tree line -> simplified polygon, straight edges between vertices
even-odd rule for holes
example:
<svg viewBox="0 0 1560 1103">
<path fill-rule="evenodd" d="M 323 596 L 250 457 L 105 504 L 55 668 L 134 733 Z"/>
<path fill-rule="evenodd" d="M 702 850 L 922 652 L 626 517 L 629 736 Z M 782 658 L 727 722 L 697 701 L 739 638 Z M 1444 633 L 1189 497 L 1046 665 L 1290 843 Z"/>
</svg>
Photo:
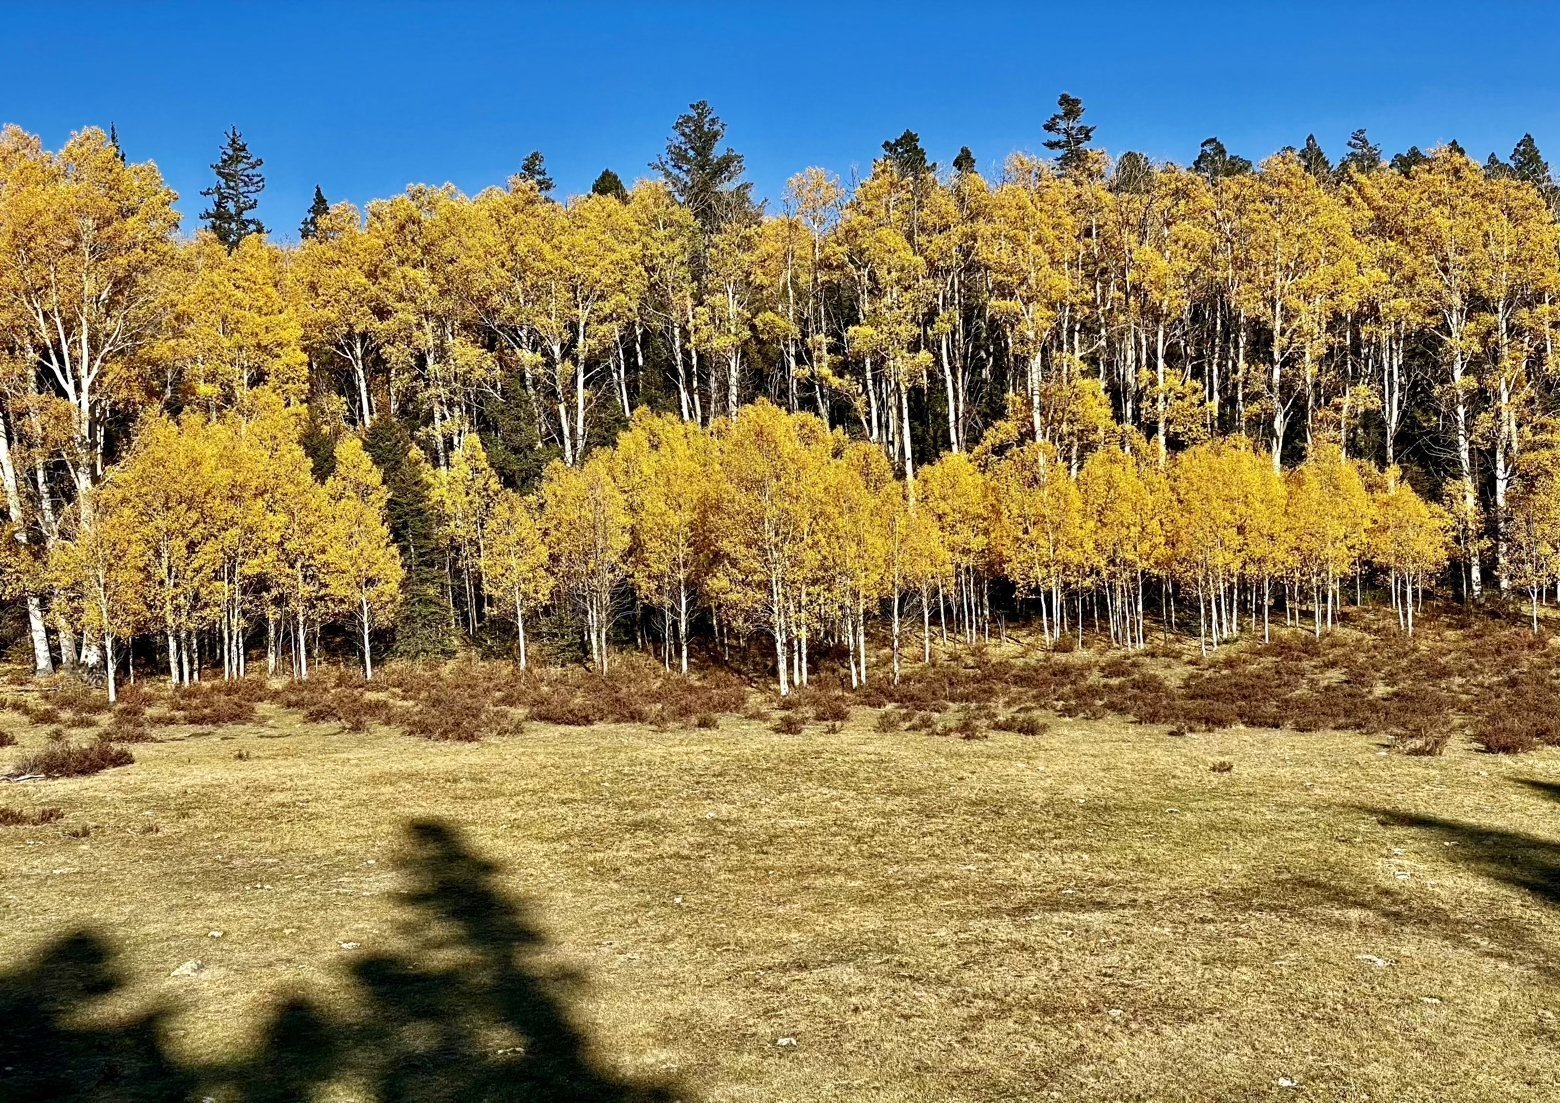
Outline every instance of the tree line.
<svg viewBox="0 0 1560 1103">
<path fill-rule="evenodd" d="M 1189 168 L 1097 151 L 1080 101 L 1065 95 L 1045 128 L 1051 159 L 1016 154 L 988 180 L 967 149 L 943 172 L 908 130 L 849 186 L 819 168 L 797 174 L 774 212 L 757 205 L 720 119 L 702 102 L 677 121 L 665 153 L 632 189 L 606 171 L 588 195 L 559 201 L 539 153 L 503 188 L 415 187 L 360 211 L 316 192 L 295 245 L 272 241 L 254 215 L 264 176 L 236 129 L 227 137 L 201 232 L 181 238 L 174 197 L 153 164 L 128 161 L 116 136 L 85 129 L 55 153 L 15 126 L 0 133 L 0 478 L 5 488 L 6 583 L 40 671 L 82 663 L 114 671 L 135 640 L 180 682 L 211 665 L 237 675 L 263 646 L 268 668 L 306 675 L 327 630 L 348 632 L 370 673 L 375 647 L 435 655 L 508 620 L 523 664 L 528 620 L 545 610 L 568 621 L 598 667 L 624 623 L 682 667 L 693 636 L 719 648 L 768 639 L 782 689 L 808 677 L 810 650 L 836 646 L 865 678 L 872 632 L 900 662 L 905 635 L 978 637 L 1005 611 L 1035 616 L 1050 641 L 1093 624 L 1123 646 L 1142 646 L 1148 616 L 1197 628 L 1206 646 L 1302 611 L 1321 632 L 1366 579 L 1386 585 L 1407 630 L 1426 584 L 1449 579 L 1471 600 L 1493 585 L 1538 602 L 1560 573 L 1553 355 L 1560 273 L 1556 185 L 1531 139 L 1481 167 L 1456 146 L 1386 159 L 1361 131 L 1335 167 L 1312 139 L 1255 167 L 1210 138 Z"/>
</svg>

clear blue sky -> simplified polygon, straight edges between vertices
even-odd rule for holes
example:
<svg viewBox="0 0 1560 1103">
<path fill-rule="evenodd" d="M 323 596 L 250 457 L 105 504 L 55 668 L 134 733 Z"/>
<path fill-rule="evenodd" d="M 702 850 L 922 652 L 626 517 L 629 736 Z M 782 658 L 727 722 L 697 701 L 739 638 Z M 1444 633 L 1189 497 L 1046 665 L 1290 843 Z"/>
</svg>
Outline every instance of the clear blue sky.
<svg viewBox="0 0 1560 1103">
<path fill-rule="evenodd" d="M 1313 132 L 1335 159 L 1353 128 L 1363 126 L 1389 151 L 1459 139 L 1474 157 L 1508 151 L 1525 130 L 1560 167 L 1560 5 L 1549 3 L 1171 3 L 829 3 L 507 4 L 443 3 L 49 3 L 0 0 L 0 118 L 40 134 L 52 149 L 80 126 L 117 124 L 129 157 L 155 160 L 177 191 L 190 229 L 224 130 L 236 123 L 267 166 L 261 215 L 280 236 L 293 237 L 317 181 L 332 201 L 390 196 L 412 182 L 453 183 L 468 192 L 505 181 L 530 149 L 541 148 L 562 192 L 583 192 L 604 166 L 633 183 L 662 147 L 674 117 L 696 98 L 711 100 L 763 196 L 777 196 L 789 174 L 814 163 L 842 174 L 868 167 L 883 140 L 911 127 L 943 165 L 966 143 L 988 170 L 1014 149 L 1040 150 L 1043 123 L 1063 89 L 1083 98 L 1102 147 L 1188 163 L 1203 138 L 1216 134 L 1235 152 L 1258 159 Z"/>
</svg>

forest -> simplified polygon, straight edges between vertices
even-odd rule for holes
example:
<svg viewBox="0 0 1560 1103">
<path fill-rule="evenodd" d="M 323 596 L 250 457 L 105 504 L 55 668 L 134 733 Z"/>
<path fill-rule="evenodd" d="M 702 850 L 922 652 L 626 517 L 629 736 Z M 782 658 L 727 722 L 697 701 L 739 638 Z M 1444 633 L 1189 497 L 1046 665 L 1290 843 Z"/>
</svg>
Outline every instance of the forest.
<svg viewBox="0 0 1560 1103">
<path fill-rule="evenodd" d="M 161 676 L 178 685 L 257 670 L 300 678 L 339 657 L 371 679 L 383 656 L 441 658 L 465 651 L 608 668 L 614 648 L 637 647 L 683 673 L 702 655 L 772 678 L 783 696 L 828 664 L 857 685 L 932 659 L 934 643 L 990 641 L 1021 620 L 1052 647 L 1145 648 L 1157 634 L 1181 634 L 1207 650 L 1291 626 L 1320 637 L 1363 602 L 1390 605 L 1404 634 L 1435 599 L 1520 608 L 1535 632 L 1560 570 L 1560 429 L 1555 342 L 1560 330 L 1560 192 L 1531 137 L 1481 165 L 1456 145 L 1387 157 L 1359 130 L 1335 165 L 1312 138 L 1256 164 L 1209 138 L 1188 167 L 1099 149 L 1081 101 L 1063 94 L 1038 156 L 1020 152 L 983 171 L 967 147 L 945 170 L 909 131 L 885 143 L 864 177 L 805 168 L 772 203 L 758 203 L 722 120 L 702 101 L 677 120 L 664 152 L 632 187 L 608 169 L 586 195 L 561 199 L 538 152 L 507 183 L 473 194 L 422 184 L 359 208 L 317 194 L 297 233 L 271 234 L 254 216 L 265 177 L 237 128 L 226 135 L 200 228 L 189 233 L 155 164 L 128 157 L 117 134 L 84 128 L 55 152 L 15 125 L 0 133 L 0 480 L 5 488 L 1 575 L 16 652 L 39 674 L 76 669 L 106 683 Z"/>
</svg>

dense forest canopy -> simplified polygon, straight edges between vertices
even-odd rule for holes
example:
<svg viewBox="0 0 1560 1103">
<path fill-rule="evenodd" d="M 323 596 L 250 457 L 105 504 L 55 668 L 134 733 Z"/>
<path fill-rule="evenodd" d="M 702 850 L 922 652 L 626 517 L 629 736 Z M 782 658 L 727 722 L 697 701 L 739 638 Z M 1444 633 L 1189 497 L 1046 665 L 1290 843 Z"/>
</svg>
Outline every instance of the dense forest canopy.
<svg viewBox="0 0 1560 1103">
<path fill-rule="evenodd" d="M 254 653 L 303 677 L 323 649 L 352 645 L 370 677 L 376 648 L 428 656 L 503 637 L 525 664 L 532 621 L 603 668 L 614 632 L 628 632 L 686 670 L 691 639 L 724 652 L 763 640 L 782 688 L 808 677 L 810 649 L 832 648 L 864 680 L 874 645 L 929 656 L 933 638 L 984 636 L 1002 614 L 1033 616 L 1049 641 L 1092 628 L 1121 646 L 1142 646 L 1151 615 L 1212 645 L 1281 616 L 1323 632 L 1367 583 L 1387 590 L 1406 630 L 1427 585 L 1473 601 L 1512 592 L 1536 608 L 1560 571 L 1555 335 L 1560 327 L 1560 192 L 1531 136 L 1481 166 L 1457 146 L 1387 156 L 1359 130 L 1335 166 L 1313 137 L 1256 165 L 1208 138 L 1189 168 L 1100 151 L 1080 100 L 1065 94 L 1044 129 L 1049 159 L 1020 154 L 983 173 L 967 148 L 944 170 L 907 129 L 856 182 L 806 168 L 773 205 L 759 205 L 709 104 L 693 104 L 639 184 L 605 169 L 588 195 L 558 199 L 541 153 L 529 154 L 508 186 L 470 195 L 419 185 L 359 210 L 316 191 L 294 246 L 269 239 L 255 212 L 263 168 L 236 128 L 226 137 L 200 231 L 184 236 L 156 165 L 127 160 L 118 137 L 88 128 L 54 152 L 15 126 L 0 133 L 0 442 L 6 592 L 35 668 L 117 669 L 154 661 L 175 681 L 244 673 Z"/>
</svg>

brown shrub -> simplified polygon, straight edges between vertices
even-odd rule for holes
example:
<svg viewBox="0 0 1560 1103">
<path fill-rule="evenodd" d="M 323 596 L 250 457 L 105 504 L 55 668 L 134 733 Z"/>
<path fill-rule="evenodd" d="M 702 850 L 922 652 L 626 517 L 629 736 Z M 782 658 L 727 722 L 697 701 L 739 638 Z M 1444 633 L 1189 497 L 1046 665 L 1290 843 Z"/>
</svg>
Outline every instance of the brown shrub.
<svg viewBox="0 0 1560 1103">
<path fill-rule="evenodd" d="M 38 774 L 50 777 L 70 777 L 90 775 L 109 768 L 133 764 L 134 758 L 130 751 L 108 740 L 99 739 L 83 744 L 60 740 L 52 741 L 42 750 L 19 763 L 16 772 L 20 774 Z"/>
<path fill-rule="evenodd" d="M 1448 726 L 1433 719 L 1426 719 L 1411 726 L 1395 729 L 1388 733 L 1392 748 L 1400 753 L 1411 756 L 1433 757 L 1442 755 L 1450 741 L 1452 733 Z"/>
<path fill-rule="evenodd" d="M 1538 729 L 1524 718 L 1508 714 L 1498 717 L 1488 717 L 1474 732 L 1474 739 L 1485 752 L 1496 754 L 1517 754 L 1533 751 L 1544 741 L 1539 735 L 1548 733 L 1548 728 Z"/>
<path fill-rule="evenodd" d="M 0 748 L 15 746 L 17 742 L 16 737 L 8 731 L 0 730 Z"/>
<path fill-rule="evenodd" d="M 874 730 L 886 734 L 901 731 L 903 726 L 903 715 L 898 709 L 888 708 L 879 712 L 874 722 Z"/>
<path fill-rule="evenodd" d="M 1217 774 L 1222 774 L 1231 772 L 1234 768 L 1233 763 L 1224 760 L 1220 760 L 1213 763 L 1210 767 L 1210 771 Z"/>
<path fill-rule="evenodd" d="M 695 727 L 705 730 L 712 730 L 719 728 L 719 720 L 716 714 L 712 712 L 703 712 L 695 717 Z"/>
<path fill-rule="evenodd" d="M 250 722 L 256 718 L 256 704 L 267 696 L 268 688 L 259 678 L 246 678 L 207 682 L 177 688 L 170 697 L 170 707 L 177 722 L 197 726 L 221 726 Z"/>
<path fill-rule="evenodd" d="M 805 731 L 806 722 L 802 714 L 796 711 L 787 711 L 777 718 L 772 727 L 775 732 L 788 735 L 797 735 Z"/>
<path fill-rule="evenodd" d="M 1003 715 L 992 721 L 992 727 L 997 730 L 1010 732 L 1021 735 L 1036 736 L 1043 734 L 1049 729 L 1049 725 L 1037 714 L 1030 712 L 1016 712 Z"/>
<path fill-rule="evenodd" d="M 33 826 L 40 826 L 60 821 L 65 813 L 59 807 L 45 807 L 30 813 L 6 807 L 0 807 L 0 827 Z"/>
<path fill-rule="evenodd" d="M 848 720 L 850 715 L 850 702 L 843 694 L 820 695 L 811 709 L 814 720 L 822 722 L 842 722 Z"/>
<path fill-rule="evenodd" d="M 109 705 L 104 692 L 93 688 L 81 681 L 68 677 L 57 680 L 51 703 L 57 708 L 79 716 L 94 716 L 108 710 Z"/>
<path fill-rule="evenodd" d="M 99 738 L 112 742 L 123 743 L 148 743 L 157 741 L 145 725 L 144 719 L 138 716 L 118 714 L 114 716 L 110 723 L 101 731 Z"/>
</svg>

